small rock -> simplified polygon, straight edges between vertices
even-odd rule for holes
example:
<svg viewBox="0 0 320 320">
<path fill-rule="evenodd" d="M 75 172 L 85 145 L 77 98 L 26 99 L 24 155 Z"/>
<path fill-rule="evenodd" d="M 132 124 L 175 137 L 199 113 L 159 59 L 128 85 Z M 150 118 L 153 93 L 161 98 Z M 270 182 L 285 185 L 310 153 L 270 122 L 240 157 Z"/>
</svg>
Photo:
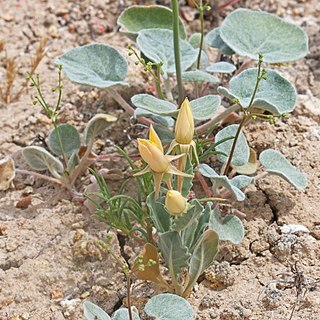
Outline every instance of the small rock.
<svg viewBox="0 0 320 320">
<path fill-rule="evenodd" d="M 60 303 L 61 307 L 65 310 L 63 312 L 65 316 L 69 316 L 75 312 L 77 306 L 81 303 L 81 299 L 77 298 L 78 299 L 66 300 L 62 300 Z"/>
<path fill-rule="evenodd" d="M 50 294 L 51 300 L 55 300 L 62 299 L 64 296 L 64 294 L 62 290 L 60 289 L 54 289 L 56 290 L 52 290 Z"/>
<path fill-rule="evenodd" d="M 280 227 L 282 234 L 299 234 L 310 233 L 310 231 L 305 226 L 298 224 L 287 224 L 289 225 L 284 225 Z"/>
<path fill-rule="evenodd" d="M 90 292 L 86 291 L 84 292 L 79 296 L 81 297 L 79 298 L 84 299 L 90 296 Z"/>
</svg>

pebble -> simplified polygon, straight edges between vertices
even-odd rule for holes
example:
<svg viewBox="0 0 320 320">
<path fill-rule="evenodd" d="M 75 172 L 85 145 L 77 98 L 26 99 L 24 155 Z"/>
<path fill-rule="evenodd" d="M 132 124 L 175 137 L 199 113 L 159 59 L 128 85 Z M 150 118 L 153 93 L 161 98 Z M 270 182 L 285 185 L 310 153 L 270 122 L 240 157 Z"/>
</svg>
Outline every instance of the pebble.
<svg viewBox="0 0 320 320">
<path fill-rule="evenodd" d="M 284 225 L 280 227 L 282 234 L 297 234 L 310 233 L 309 229 L 302 225 L 298 224 L 287 224 L 289 225 Z"/>
</svg>

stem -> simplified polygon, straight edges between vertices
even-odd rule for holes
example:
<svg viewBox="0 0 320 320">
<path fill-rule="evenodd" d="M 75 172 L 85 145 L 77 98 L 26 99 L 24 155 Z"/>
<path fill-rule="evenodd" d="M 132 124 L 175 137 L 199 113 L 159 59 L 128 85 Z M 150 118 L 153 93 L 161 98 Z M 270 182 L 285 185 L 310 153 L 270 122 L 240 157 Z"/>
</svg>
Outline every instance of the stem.
<svg viewBox="0 0 320 320">
<path fill-rule="evenodd" d="M 127 282 L 127 303 L 129 315 L 129 319 L 132 320 L 133 320 L 133 317 L 131 307 L 131 283 L 130 278 L 131 278 L 129 273 L 126 274 Z"/>
<path fill-rule="evenodd" d="M 164 79 L 165 90 L 167 99 L 168 100 L 172 102 L 174 101 L 171 88 L 170 83 L 170 79 L 169 77 L 166 79 Z"/>
<path fill-rule="evenodd" d="M 204 9 L 202 4 L 202 0 L 200 0 L 200 2 L 198 8 L 200 15 L 200 30 L 201 34 L 199 50 L 197 62 L 197 69 L 200 69 L 201 57 L 203 45 L 204 35 Z"/>
<path fill-rule="evenodd" d="M 203 189 L 204 190 L 207 197 L 210 198 L 212 197 L 212 191 L 201 174 L 200 172 L 196 172 L 195 177 L 196 175 L 196 177 L 200 183 Z"/>
<path fill-rule="evenodd" d="M 177 177 L 177 184 L 178 190 L 181 194 L 182 190 L 183 182 L 183 177 L 179 175 Z M 177 168 L 179 171 L 183 171 L 184 170 L 183 167 L 183 162 L 182 158 L 179 158 L 178 161 Z"/>
<path fill-rule="evenodd" d="M 181 63 L 180 58 L 180 52 L 179 43 L 180 39 L 179 30 L 179 13 L 178 0 L 172 0 L 173 21 L 173 25 L 174 47 L 175 64 L 176 70 L 176 75 L 178 87 L 179 97 L 179 98 L 178 102 L 180 106 L 183 101 L 184 97 L 184 91 L 182 79 Z"/>
<path fill-rule="evenodd" d="M 166 181 L 167 186 L 169 190 L 173 190 L 172 183 L 171 185 L 171 181 L 172 180 L 168 179 Z"/>
<path fill-rule="evenodd" d="M 161 72 L 161 65 L 159 64 L 157 64 L 157 73 L 154 78 L 156 83 L 157 92 L 159 96 L 162 100 L 165 100 L 165 98 L 161 88 L 161 78 L 160 80 Z"/>
<path fill-rule="evenodd" d="M 51 177 L 35 172 L 27 170 L 19 169 L 15 169 L 15 172 L 18 173 L 26 175 L 31 175 L 37 178 L 43 179 L 56 184 L 63 185 L 65 184 L 60 180 L 56 178 Z"/>
</svg>

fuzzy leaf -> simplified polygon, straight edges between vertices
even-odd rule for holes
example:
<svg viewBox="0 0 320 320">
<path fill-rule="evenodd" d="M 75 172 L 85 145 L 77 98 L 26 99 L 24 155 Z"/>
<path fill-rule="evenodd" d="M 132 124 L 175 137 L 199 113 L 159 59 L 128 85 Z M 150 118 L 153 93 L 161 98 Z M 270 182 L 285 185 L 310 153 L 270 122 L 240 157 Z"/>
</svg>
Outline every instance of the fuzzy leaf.
<svg viewBox="0 0 320 320">
<path fill-rule="evenodd" d="M 200 98 L 190 101 L 190 103 L 192 110 L 194 119 L 200 121 L 210 119 L 215 114 L 221 103 L 221 99 L 220 96 L 216 95 L 207 95 Z"/>
<path fill-rule="evenodd" d="M 85 129 L 84 134 L 84 141 L 85 145 L 87 145 L 91 144 L 95 140 L 97 136 L 103 132 L 110 124 L 110 123 L 114 122 L 118 119 L 117 118 L 111 115 L 105 114 L 97 114 L 89 121 Z"/>
<path fill-rule="evenodd" d="M 15 167 L 13 159 L 9 157 L 5 157 L 4 159 L 0 160 L 0 191 L 9 189 L 15 176 Z"/>
<path fill-rule="evenodd" d="M 215 231 L 218 235 L 220 240 L 230 241 L 235 244 L 239 244 L 244 236 L 244 228 L 242 223 L 240 219 L 234 215 L 227 215 L 223 220 L 221 217 L 220 211 L 217 206 L 213 211 L 210 218 L 209 223 L 209 228 Z"/>
<path fill-rule="evenodd" d="M 129 312 L 127 308 L 119 308 L 114 314 L 112 318 L 112 320 L 130 320 L 129 316 Z M 132 319 L 135 320 L 140 320 L 140 318 L 136 313 L 132 312 Z"/>
<path fill-rule="evenodd" d="M 220 35 L 220 28 L 213 28 L 205 37 L 205 42 L 211 47 L 220 49 L 221 53 L 225 55 L 230 55 L 234 54 L 234 52 L 222 39 Z"/>
<path fill-rule="evenodd" d="M 127 62 L 119 52 L 111 46 L 96 43 L 75 48 L 67 52 L 55 60 L 55 63 L 62 66 L 64 72 L 71 81 L 76 83 L 99 88 L 105 88 L 117 85 L 128 85 L 123 81 L 127 74 L 127 68 L 128 70 Z"/>
<path fill-rule="evenodd" d="M 178 232 L 174 231 L 169 231 L 159 235 L 159 245 L 163 257 L 170 272 L 176 278 L 179 273 L 181 273 L 182 269 L 188 267 L 190 256 L 187 248 L 183 245 L 180 237 Z"/>
<path fill-rule="evenodd" d="M 139 31 L 146 29 L 167 29 L 172 30 L 172 10 L 166 7 L 162 6 L 154 5 L 148 6 L 131 6 L 127 9 L 123 11 L 119 17 L 117 22 L 120 26 L 124 28 L 125 32 L 132 36 L 129 38 L 135 38 Z M 184 39 L 186 38 L 186 34 L 184 26 L 180 18 L 179 25 L 179 33 L 181 38 Z"/>
<path fill-rule="evenodd" d="M 51 155 L 48 151 L 41 147 L 34 146 L 30 146 L 23 149 L 22 153 L 24 157 L 27 162 L 34 170 L 43 171 L 48 169 L 55 177 L 60 178 L 60 174 L 62 174 L 64 170 L 63 164 L 60 161 L 60 160 Z"/>
<path fill-rule="evenodd" d="M 74 151 L 72 155 L 70 157 L 67 164 L 67 172 L 69 172 L 69 173 L 73 171 L 75 167 L 79 164 L 80 160 L 80 158 L 78 154 L 78 150 L 77 150 L 75 151 Z"/>
<path fill-rule="evenodd" d="M 79 149 L 80 147 L 80 136 L 77 130 L 74 126 L 67 124 L 62 124 L 58 126 L 58 129 L 61 140 L 63 149 L 66 155 L 69 157 L 73 154 L 73 152 Z M 55 129 L 53 129 L 50 134 L 48 138 L 48 145 L 51 151 L 55 154 L 61 156 L 63 155 Z"/>
<path fill-rule="evenodd" d="M 241 131 L 233 154 L 231 162 L 232 166 L 240 166 L 245 164 L 248 162 L 250 154 L 250 149 L 248 145 L 247 141 L 243 133 Z M 234 139 L 230 139 L 216 146 L 216 151 L 222 152 L 226 154 L 227 156 L 220 154 L 217 155 L 218 160 L 224 163 L 227 162 L 230 153 Z M 220 141 L 229 137 L 235 137 L 237 130 L 239 125 L 229 125 L 223 129 L 218 132 L 215 137 L 215 141 L 216 143 Z"/>
<path fill-rule="evenodd" d="M 99 307 L 93 303 L 89 301 L 85 301 L 83 305 L 84 311 L 84 316 L 85 320 L 111 320 L 110 316 L 104 311 Z"/>
<path fill-rule="evenodd" d="M 218 73 L 231 73 L 235 71 L 236 69 L 236 67 L 232 64 L 227 62 L 221 61 L 222 62 L 217 62 L 212 64 L 208 67 L 206 69 L 207 72 Z"/>
<path fill-rule="evenodd" d="M 155 296 L 148 301 L 145 307 L 145 311 L 149 317 L 154 317 L 158 320 L 193 320 L 193 311 L 192 307 L 188 302 L 188 301 L 177 295 L 166 293 Z"/>
<path fill-rule="evenodd" d="M 306 188 L 308 183 L 307 176 L 303 173 L 298 171 L 281 153 L 277 151 L 272 149 L 268 149 L 263 151 L 260 155 L 259 159 L 262 165 L 266 170 L 268 172 L 279 176 L 297 188 L 297 189 L 302 190 Z"/>
<path fill-rule="evenodd" d="M 189 39 L 189 43 L 191 44 L 193 48 L 198 48 L 200 47 L 201 37 L 201 33 L 195 33 L 191 35 Z"/>
<path fill-rule="evenodd" d="M 174 124 L 174 120 L 170 117 L 166 116 L 162 116 L 150 111 L 146 110 L 142 108 L 136 108 L 134 112 L 134 116 L 136 119 L 140 117 L 146 117 L 151 119 L 158 124 L 168 128 L 169 127 L 173 128 Z"/>
<path fill-rule="evenodd" d="M 258 167 L 257 155 L 255 151 L 251 148 L 250 149 L 250 153 L 248 163 L 245 164 L 241 166 L 233 166 L 237 173 L 246 175 L 250 175 L 255 173 L 257 171 Z"/>
<path fill-rule="evenodd" d="M 252 183 L 254 179 L 245 175 L 238 175 L 231 179 L 230 183 L 234 186 L 240 189 L 247 187 L 250 183 Z"/>
<path fill-rule="evenodd" d="M 252 106 L 257 108 L 266 110 L 276 115 L 279 115 L 285 113 L 290 112 L 294 109 L 296 102 L 296 92 L 292 84 L 277 72 L 273 70 L 267 70 L 267 79 L 260 81 Z M 218 87 L 218 92 L 231 99 L 237 98 L 245 109 L 247 108 L 251 99 L 256 82 L 257 74 L 257 69 L 251 68 L 242 72 L 237 76 L 231 79 L 229 89 L 222 87 Z"/>
<path fill-rule="evenodd" d="M 201 82 L 216 83 L 220 82 L 218 78 L 204 71 L 198 70 L 194 70 L 192 71 L 186 71 L 182 73 L 182 79 L 186 82 Z"/>
<path fill-rule="evenodd" d="M 158 63 L 163 62 L 162 69 L 164 73 L 164 77 L 167 78 L 167 74 L 175 74 L 174 44 L 173 39 L 173 33 L 171 30 L 161 29 L 147 29 L 139 32 L 137 39 L 137 43 L 142 52 L 152 61 Z M 198 55 L 198 50 L 193 48 L 187 41 L 180 39 L 181 65 L 182 72 L 191 67 L 196 60 Z"/>
<path fill-rule="evenodd" d="M 246 9 L 237 9 L 227 16 L 219 29 L 222 40 L 232 49 L 237 53 L 241 55 L 246 56 L 252 59 L 258 60 L 258 54 L 263 53 L 263 62 L 274 63 L 286 62 L 296 60 L 305 56 L 308 52 L 308 39 L 306 33 L 299 27 L 285 21 L 277 16 L 264 12 L 255 11 Z"/>
</svg>

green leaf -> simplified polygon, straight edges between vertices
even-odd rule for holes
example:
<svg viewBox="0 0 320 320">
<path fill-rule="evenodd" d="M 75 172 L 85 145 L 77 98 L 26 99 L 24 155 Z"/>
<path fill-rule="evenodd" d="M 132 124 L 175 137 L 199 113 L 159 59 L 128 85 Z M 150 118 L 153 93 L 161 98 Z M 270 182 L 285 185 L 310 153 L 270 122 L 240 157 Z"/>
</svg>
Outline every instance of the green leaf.
<svg viewBox="0 0 320 320">
<path fill-rule="evenodd" d="M 203 82 L 216 83 L 220 82 L 218 78 L 204 71 L 199 70 L 195 70 L 193 71 L 186 71 L 182 73 L 182 79 L 187 82 Z"/>
<path fill-rule="evenodd" d="M 84 316 L 85 320 L 111 320 L 110 316 L 104 311 L 99 307 L 93 303 L 89 301 L 85 301 L 83 305 L 84 311 Z"/>
<path fill-rule="evenodd" d="M 179 296 L 174 294 L 165 293 L 155 296 L 148 301 L 145 307 L 145 311 L 149 317 L 154 317 L 158 320 L 193 320 L 193 311 L 192 307 L 188 302 L 188 301 Z"/>
<path fill-rule="evenodd" d="M 158 63 L 163 62 L 162 69 L 164 73 L 164 77 L 167 78 L 168 74 L 175 74 L 174 44 L 173 39 L 173 33 L 171 30 L 161 29 L 147 29 L 139 32 L 137 39 L 137 43 L 141 51 L 152 61 Z M 180 44 L 181 66 L 182 72 L 191 67 L 196 60 L 198 55 L 198 50 L 193 48 L 187 41 L 180 39 Z"/>
<path fill-rule="evenodd" d="M 51 174 L 57 178 L 60 178 L 64 170 L 63 164 L 60 161 L 60 160 L 51 155 L 48 151 L 41 147 L 33 146 L 28 146 L 30 147 L 25 147 L 22 151 L 22 153 L 25 159 L 30 166 L 35 170 L 39 171 L 43 171 L 48 169 L 51 173 Z"/>
<path fill-rule="evenodd" d="M 217 206 L 213 211 L 210 218 L 209 223 L 209 228 L 215 231 L 218 235 L 220 240 L 229 241 L 235 244 L 239 244 L 244 236 L 244 228 L 242 223 L 240 219 L 234 215 L 228 215 L 222 220 L 221 215 L 219 208 Z"/>
<path fill-rule="evenodd" d="M 201 33 L 195 33 L 191 35 L 189 39 L 189 43 L 191 44 L 193 48 L 198 49 L 196 48 L 200 48 L 201 37 Z"/>
<path fill-rule="evenodd" d="M 308 52 L 308 39 L 306 33 L 299 27 L 285 21 L 277 16 L 264 12 L 245 9 L 237 9 L 227 16 L 220 28 L 220 36 L 225 43 L 238 54 L 257 60 L 259 53 L 263 53 L 263 62 L 276 63 L 292 61 L 304 57 Z"/>
<path fill-rule="evenodd" d="M 132 36 L 130 38 L 135 39 L 139 31 L 146 29 L 167 29 L 172 30 L 173 23 L 172 22 L 172 10 L 166 7 L 162 6 L 154 5 L 148 6 L 130 6 L 128 9 L 124 10 L 118 19 L 117 23 L 124 28 L 125 32 Z M 181 38 L 184 39 L 186 38 L 186 34 L 184 26 L 181 19 L 179 21 L 179 33 Z"/>
<path fill-rule="evenodd" d="M 255 173 L 257 171 L 258 167 L 257 155 L 255 151 L 251 148 L 250 149 L 250 154 L 249 158 L 248 163 L 245 164 L 241 166 L 233 166 L 237 173 L 246 175 L 250 175 Z"/>
<path fill-rule="evenodd" d="M 127 62 L 117 50 L 110 46 L 96 43 L 75 48 L 67 52 L 55 60 L 56 65 L 62 65 L 62 68 L 67 77 L 73 82 L 99 88 L 105 88 L 117 85 L 128 85 L 123 81 L 127 74 Z"/>
<path fill-rule="evenodd" d="M 246 139 L 243 133 L 240 132 L 236 145 L 231 162 L 232 166 L 240 166 L 245 164 L 248 162 L 250 154 L 250 150 Z M 221 152 L 225 153 L 227 156 L 220 154 L 217 155 L 217 159 L 223 163 L 227 162 L 232 146 L 234 139 L 230 139 L 216 146 L 215 150 Z M 236 133 L 238 129 L 239 125 L 229 125 L 223 129 L 218 132 L 215 137 L 215 141 L 216 143 L 220 141 L 229 137 L 235 137 Z"/>
<path fill-rule="evenodd" d="M 222 62 L 217 62 L 212 64 L 208 67 L 206 69 L 207 72 L 218 73 L 231 73 L 235 71 L 236 69 L 236 67 L 232 64 L 227 62 L 221 61 Z"/>
<path fill-rule="evenodd" d="M 80 160 L 78 153 L 79 150 L 75 150 L 71 156 L 70 157 L 67 164 L 67 172 L 70 173 L 74 170 L 77 165 L 79 164 Z"/>
<path fill-rule="evenodd" d="M 171 117 L 165 116 L 161 116 L 153 112 L 146 110 L 142 108 L 136 108 L 134 112 L 134 116 L 136 119 L 140 117 L 146 117 L 153 120 L 155 122 L 165 127 L 169 127 L 173 128 L 175 122 L 174 121 Z"/>
<path fill-rule="evenodd" d="M 129 315 L 129 310 L 126 308 L 120 308 L 122 309 L 118 309 L 114 314 L 112 318 L 112 320 L 130 320 Z M 140 320 L 140 318 L 136 313 L 132 312 L 132 319 L 135 320 Z"/>
<path fill-rule="evenodd" d="M 65 154 L 69 157 L 77 150 L 80 148 L 80 136 L 77 130 L 74 126 L 67 124 L 62 124 L 58 126 L 58 130 L 61 140 L 63 148 Z M 51 151 L 55 154 L 61 156 L 63 155 L 59 142 L 59 140 L 55 129 L 53 129 L 50 134 L 48 138 L 48 145 Z"/>
<path fill-rule="evenodd" d="M 239 189 L 245 188 L 246 187 L 253 182 L 254 179 L 245 175 L 238 175 L 231 179 L 230 183 L 234 186 L 238 188 Z"/>
<path fill-rule="evenodd" d="M 216 190 L 220 187 L 223 187 L 229 191 L 233 198 L 234 198 L 238 201 L 242 201 L 245 199 L 245 195 L 238 187 L 234 186 L 228 178 L 229 177 L 223 176 L 219 176 L 212 168 L 205 164 L 200 164 L 199 166 L 199 170 L 202 175 L 206 177 L 210 178 L 211 181 L 213 185 L 213 189 Z"/>
<path fill-rule="evenodd" d="M 276 115 L 279 115 L 285 113 L 290 112 L 294 109 L 296 102 L 296 92 L 292 84 L 277 72 L 273 70 L 267 70 L 266 74 L 267 78 L 266 80 L 261 80 L 258 87 L 252 106 L 261 109 L 267 110 Z M 224 95 L 230 99 L 238 99 L 244 108 L 247 108 L 251 100 L 257 79 L 257 69 L 251 68 L 242 72 L 237 76 L 231 79 L 229 89 L 222 87 L 218 87 L 218 92 Z"/>
<path fill-rule="evenodd" d="M 306 188 L 308 183 L 307 176 L 303 173 L 298 171 L 281 153 L 277 151 L 272 149 L 267 149 L 269 150 L 265 150 L 261 153 L 259 158 L 260 162 L 267 172 L 277 175 L 281 177 L 288 182 L 297 188 L 297 189 L 302 190 Z"/>
<path fill-rule="evenodd" d="M 85 145 L 89 145 L 93 143 L 97 136 L 103 132 L 110 124 L 110 123 L 114 122 L 118 119 L 117 118 L 111 115 L 105 114 L 97 114 L 89 121 L 85 129 L 84 134 L 84 141 Z"/>
<path fill-rule="evenodd" d="M 150 210 L 150 215 L 156 228 L 159 233 L 163 233 L 169 230 L 171 224 L 170 220 L 170 216 L 166 210 L 164 204 L 164 197 L 158 198 L 160 199 L 155 200 L 154 193 L 153 191 L 147 198 L 146 202 Z"/>
<path fill-rule="evenodd" d="M 186 292 L 190 291 L 199 277 L 203 272 L 207 268 L 211 265 L 218 251 L 219 242 L 219 238 L 216 232 L 212 230 L 206 230 L 201 237 L 196 245 L 190 261 L 190 266 L 189 271 L 190 281 L 188 287 L 186 288 Z"/>
<path fill-rule="evenodd" d="M 188 197 L 188 196 L 193 185 L 193 178 L 189 178 L 185 177 L 183 179 L 182 189 L 181 193 L 184 197 Z M 193 175 L 194 173 L 193 166 L 189 155 L 188 154 L 184 172 L 188 174 Z"/>
<path fill-rule="evenodd" d="M 189 263 L 190 255 L 187 248 L 183 245 L 180 237 L 178 232 L 174 231 L 169 231 L 159 235 L 159 245 L 163 257 L 170 272 L 175 279 L 177 279 L 177 275 L 181 273 L 182 269 L 188 267 Z"/>
<path fill-rule="evenodd" d="M 220 49 L 221 53 L 225 55 L 230 55 L 234 54 L 234 52 L 222 39 L 220 35 L 220 28 L 213 28 L 205 37 L 205 42 L 211 47 Z"/>
<path fill-rule="evenodd" d="M 190 101 L 190 103 L 192 110 L 194 119 L 199 121 L 206 120 L 212 118 L 215 114 L 221 103 L 221 99 L 220 96 L 216 95 L 207 95 L 200 98 Z"/>
</svg>

